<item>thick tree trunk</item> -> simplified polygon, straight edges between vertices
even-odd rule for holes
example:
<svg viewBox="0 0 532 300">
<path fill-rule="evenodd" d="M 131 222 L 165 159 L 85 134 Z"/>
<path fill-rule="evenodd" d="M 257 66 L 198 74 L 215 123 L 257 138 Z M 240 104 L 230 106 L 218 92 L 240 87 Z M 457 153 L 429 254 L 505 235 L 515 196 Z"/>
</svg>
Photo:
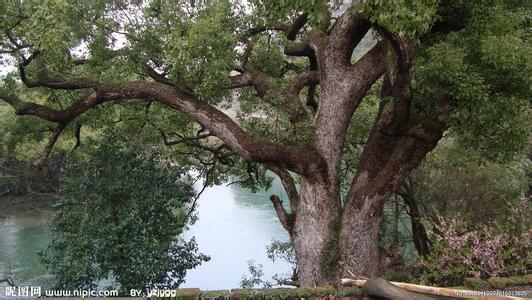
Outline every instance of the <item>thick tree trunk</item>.
<svg viewBox="0 0 532 300">
<path fill-rule="evenodd" d="M 341 277 L 348 277 L 352 274 L 368 277 L 379 275 L 389 264 L 394 262 L 394 257 L 386 257 L 386 253 L 379 248 L 379 235 L 382 219 L 382 211 L 385 200 L 395 192 L 408 174 L 435 145 L 436 141 L 426 142 L 407 137 L 402 137 L 386 139 L 377 133 L 372 136 L 366 148 L 374 151 L 364 153 L 350 191 L 342 208 L 334 188 L 329 184 L 330 177 L 323 179 L 303 179 L 301 185 L 301 200 L 297 208 L 292 238 L 298 262 L 300 281 L 302 286 L 311 286 L 337 283 Z"/>
<path fill-rule="evenodd" d="M 330 255 L 332 239 L 335 235 L 333 223 L 339 218 L 339 209 L 337 206 L 337 200 L 332 197 L 327 184 L 323 182 L 318 182 L 303 178 L 301 182 L 301 199 L 297 209 L 297 214 L 302 217 L 296 219 L 292 235 L 292 240 L 298 263 L 299 279 L 302 286 L 315 286 L 334 283 L 335 278 L 326 272 L 323 267 L 325 258 Z"/>
<path fill-rule="evenodd" d="M 280 220 L 290 234 L 296 255 L 301 286 L 312 286 L 339 283 L 339 278 L 353 274 L 370 277 L 382 271 L 384 261 L 378 244 L 384 200 L 394 193 L 407 175 L 436 144 L 441 137 L 444 127 L 438 122 L 412 113 L 410 81 L 411 67 L 415 48 L 410 39 L 381 31 L 385 39 L 377 44 L 355 63 L 351 63 L 353 50 L 372 25 L 354 10 L 350 10 L 337 19 L 327 38 L 320 34 L 311 34 L 307 45 L 298 53 L 314 61 L 313 82 L 320 81 L 320 99 L 313 122 L 314 136 L 310 149 L 317 151 L 310 159 L 310 168 L 297 170 L 278 163 L 268 167 L 280 176 L 290 199 L 292 213 L 288 214 L 282 206 L 278 197 L 271 198 Z M 339 185 L 340 168 L 349 125 L 354 112 L 374 83 L 385 73 L 381 91 L 383 100 L 392 97 L 393 101 L 382 101 L 378 114 L 357 167 L 357 172 L 344 203 L 340 200 Z M 288 174 L 281 172 L 282 167 L 301 174 L 301 191 L 298 197 L 293 181 Z M 295 93 L 283 93 L 299 106 L 299 87 Z"/>
<path fill-rule="evenodd" d="M 361 207 L 342 212 L 335 207 L 337 200 L 328 193 L 328 185 L 302 180 L 301 193 L 301 201 L 297 212 L 300 217 L 295 220 L 292 238 L 298 263 L 299 279 L 301 286 L 336 285 L 341 277 L 348 277 L 352 274 L 368 277 L 376 276 L 382 272 L 385 261 L 379 246 L 378 239 L 382 218 L 382 196 L 378 195 L 371 197 L 363 196 L 358 203 L 363 203 Z"/>
<path fill-rule="evenodd" d="M 382 220 L 382 202 L 379 195 L 373 196 L 361 195 L 359 201 L 362 205 L 356 209 L 351 209 L 344 212 L 342 220 L 342 225 L 340 237 L 341 253 L 342 262 L 338 271 L 338 276 L 348 276 L 352 274 L 358 276 L 371 277 L 379 274 L 381 267 L 381 254 L 378 241 L 378 238 Z"/>
</svg>

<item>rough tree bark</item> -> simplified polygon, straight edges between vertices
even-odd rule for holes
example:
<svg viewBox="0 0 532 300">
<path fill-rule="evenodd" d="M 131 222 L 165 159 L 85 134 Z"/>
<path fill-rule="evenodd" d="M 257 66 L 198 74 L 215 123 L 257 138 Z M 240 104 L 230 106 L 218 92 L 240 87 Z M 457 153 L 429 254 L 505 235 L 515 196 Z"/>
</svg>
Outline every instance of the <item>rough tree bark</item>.
<svg viewBox="0 0 532 300">
<path fill-rule="evenodd" d="M 270 28 L 255 28 L 246 33 L 242 39 L 244 44 L 250 36 L 272 30 L 286 34 L 291 43 L 284 48 L 286 55 L 308 57 L 310 68 L 296 75 L 289 88 L 282 90 L 270 84 L 264 74 L 248 71 L 244 60 L 237 76 L 231 77 L 230 89 L 252 87 L 265 102 L 282 106 L 291 113 L 290 121 L 296 123 L 313 118 L 314 137 L 311 144 L 302 147 L 280 145 L 254 138 L 224 113 L 203 101 L 191 92 L 149 66 L 145 66 L 150 80 L 139 81 L 108 85 L 97 80 L 84 78 L 56 79 L 43 68 L 35 81 L 28 80 L 24 69 L 39 57 L 39 50 L 35 48 L 30 57 L 24 57 L 19 69 L 21 81 L 29 88 L 37 87 L 62 90 L 79 89 L 92 90 L 88 96 L 62 110 L 55 110 L 35 103 L 23 101 L 16 95 L 0 90 L 0 98 L 12 106 L 18 115 L 34 115 L 58 124 L 45 151 L 45 160 L 59 135 L 70 122 L 89 109 L 102 103 L 118 100 L 139 99 L 159 102 L 190 116 L 223 142 L 225 147 L 249 161 L 261 163 L 279 176 L 288 195 L 291 211 L 285 210 L 279 197 L 274 195 L 270 198 L 281 223 L 290 234 L 298 260 L 299 280 L 302 287 L 338 283 L 340 278 L 355 274 L 368 277 L 378 274 L 382 268 L 378 239 L 384 201 L 397 190 L 407 175 L 437 143 L 446 127 L 439 119 L 422 117 L 411 106 L 410 79 L 415 46 L 407 37 L 399 37 L 373 25 L 355 10 L 349 9 L 329 27 L 316 27 L 305 40 L 295 41 L 307 18 L 307 14 L 302 15 L 291 24 Z M 379 78 L 383 78 L 382 89 L 383 100 L 346 198 L 342 202 L 339 191 L 339 171 L 349 123 L 355 111 L 369 90 Z M 355 63 L 350 62 L 353 50 L 372 27 L 380 36 L 380 41 Z M 450 103 L 447 98 L 428 99 L 441 106 L 442 113 L 448 112 Z M 296 172 L 301 178 L 299 194 L 294 180 L 288 171 Z M 306 104 L 300 100 L 300 91 L 309 86 Z M 314 99 L 317 84 L 320 88 L 319 102 Z M 282 101 L 274 103 L 272 94 L 281 96 Z M 125 51 L 116 55 L 128 55 Z"/>
</svg>

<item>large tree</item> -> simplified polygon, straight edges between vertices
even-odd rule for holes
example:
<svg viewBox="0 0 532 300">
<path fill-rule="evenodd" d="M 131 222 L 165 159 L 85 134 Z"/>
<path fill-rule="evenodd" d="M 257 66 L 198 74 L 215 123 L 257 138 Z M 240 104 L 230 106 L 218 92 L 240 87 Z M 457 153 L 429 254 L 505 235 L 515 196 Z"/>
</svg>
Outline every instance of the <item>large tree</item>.
<svg viewBox="0 0 532 300">
<path fill-rule="evenodd" d="M 251 174 L 253 166 L 260 165 L 278 175 L 288 195 L 290 210 L 286 210 L 278 196 L 272 195 L 271 200 L 280 221 L 289 234 L 296 253 L 300 285 L 307 286 L 329 283 L 352 273 L 371 277 L 382 270 L 378 239 L 384 200 L 397 190 L 405 178 L 437 144 L 444 134 L 456 134 L 465 145 L 494 154 L 493 159 L 503 159 L 523 146 L 525 138 L 525 114 L 529 96 L 530 54 L 528 12 L 516 1 L 357 1 L 349 5 L 340 5 L 335 1 L 118 1 L 5 1 L 0 5 L 2 34 L 0 50 L 18 68 L 5 76 L 0 98 L 12 106 L 17 114 L 36 116 L 57 125 L 44 152 L 46 157 L 61 133 L 79 127 L 82 116 L 98 105 L 97 114 L 102 116 L 113 107 L 106 102 L 121 103 L 132 98 L 147 103 L 136 108 L 141 111 L 153 109 L 153 102 L 182 113 L 199 124 L 198 134 L 171 141 L 161 126 L 154 124 L 168 145 L 183 143 L 210 150 L 218 160 L 226 160 L 234 154 L 239 155 Z M 376 103 L 377 109 L 371 124 L 356 124 L 357 112 L 367 102 Z M 238 102 L 241 112 L 237 121 L 221 111 L 221 107 Z M 345 194 L 341 186 L 346 166 L 353 175 Z M 165 112 L 152 118 L 151 123 L 164 122 Z M 359 127 L 368 128 L 365 134 L 356 134 Z M 294 176 L 299 180 L 299 191 Z"/>
</svg>

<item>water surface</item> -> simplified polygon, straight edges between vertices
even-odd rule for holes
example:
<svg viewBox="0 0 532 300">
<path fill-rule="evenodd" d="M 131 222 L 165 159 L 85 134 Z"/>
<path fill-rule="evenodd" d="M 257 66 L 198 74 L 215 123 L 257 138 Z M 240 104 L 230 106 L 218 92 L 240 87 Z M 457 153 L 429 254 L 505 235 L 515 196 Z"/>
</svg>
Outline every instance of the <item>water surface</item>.
<svg viewBox="0 0 532 300">
<path fill-rule="evenodd" d="M 231 186 L 231 187 L 220 186 L 211 188 L 205 191 L 199 204 L 199 220 L 186 235 L 195 236 L 202 252 L 211 256 L 211 260 L 194 270 L 189 271 L 185 287 L 197 287 L 203 289 L 225 289 L 238 286 L 243 274 L 248 274 L 248 260 L 252 260 L 263 265 L 265 277 L 269 278 L 276 273 L 290 273 L 290 268 L 287 264 L 279 262 L 273 263 L 266 257 L 266 246 L 274 240 L 288 241 L 288 235 L 278 220 L 268 196 L 273 193 L 282 195 L 280 185 L 276 181 L 271 190 L 251 194 L 249 190 Z"/>
<path fill-rule="evenodd" d="M 210 256 L 212 260 L 187 273 L 186 282 L 182 287 L 195 287 L 203 289 L 231 289 L 239 286 L 242 275 L 248 274 L 248 261 L 253 260 L 264 267 L 265 279 L 277 273 L 290 273 L 290 266 L 281 262 L 272 263 L 266 256 L 266 246 L 274 240 L 287 240 L 288 236 L 277 219 L 268 196 L 273 193 L 283 196 L 279 182 L 274 182 L 273 189 L 252 194 L 249 190 L 233 186 L 217 186 L 206 189 L 198 202 L 198 213 L 199 219 L 185 235 L 185 239 L 195 236 L 201 252 Z M 46 247 L 49 239 L 48 225 L 52 212 L 48 210 L 32 210 L 6 214 L 0 211 L 0 279 L 8 276 L 15 279 L 15 283 L 21 285 L 35 285 L 49 287 L 53 278 L 47 274 L 39 261 L 38 252 Z"/>
</svg>

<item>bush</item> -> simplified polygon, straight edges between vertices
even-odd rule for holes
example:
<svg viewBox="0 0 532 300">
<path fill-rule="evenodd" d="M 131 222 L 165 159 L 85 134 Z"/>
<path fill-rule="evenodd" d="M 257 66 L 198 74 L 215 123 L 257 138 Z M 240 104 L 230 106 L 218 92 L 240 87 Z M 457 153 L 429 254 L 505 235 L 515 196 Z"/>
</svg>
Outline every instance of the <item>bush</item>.
<svg viewBox="0 0 532 300">
<path fill-rule="evenodd" d="M 432 234 L 433 246 L 431 256 L 421 257 L 418 264 L 422 272 L 421 281 L 442 285 L 460 285 L 466 277 L 472 276 L 479 278 L 486 279 L 490 277 L 521 275 L 528 273 L 526 265 L 530 239 L 532 235 L 529 224 L 529 212 L 528 205 L 529 197 L 522 196 L 518 204 L 511 206 L 511 213 L 506 221 L 501 225 L 494 223 L 487 225 L 481 225 L 469 224 L 463 220 L 453 219 L 446 221 L 440 218 L 440 224 Z"/>
<path fill-rule="evenodd" d="M 43 262 L 57 280 L 57 289 L 95 289 L 102 280 L 110 282 L 112 287 L 128 293 L 130 289 L 175 288 L 182 283 L 187 270 L 195 267 L 209 258 L 197 252 L 195 240 L 185 241 L 179 237 L 187 221 L 187 205 L 195 195 L 192 185 L 183 179 L 184 172 L 164 162 L 157 156 L 133 146 L 125 147 L 109 138 L 99 148 L 85 153 L 67 166 L 62 175 L 61 189 L 51 227 L 52 237 L 47 249 L 41 254 Z"/>
</svg>

